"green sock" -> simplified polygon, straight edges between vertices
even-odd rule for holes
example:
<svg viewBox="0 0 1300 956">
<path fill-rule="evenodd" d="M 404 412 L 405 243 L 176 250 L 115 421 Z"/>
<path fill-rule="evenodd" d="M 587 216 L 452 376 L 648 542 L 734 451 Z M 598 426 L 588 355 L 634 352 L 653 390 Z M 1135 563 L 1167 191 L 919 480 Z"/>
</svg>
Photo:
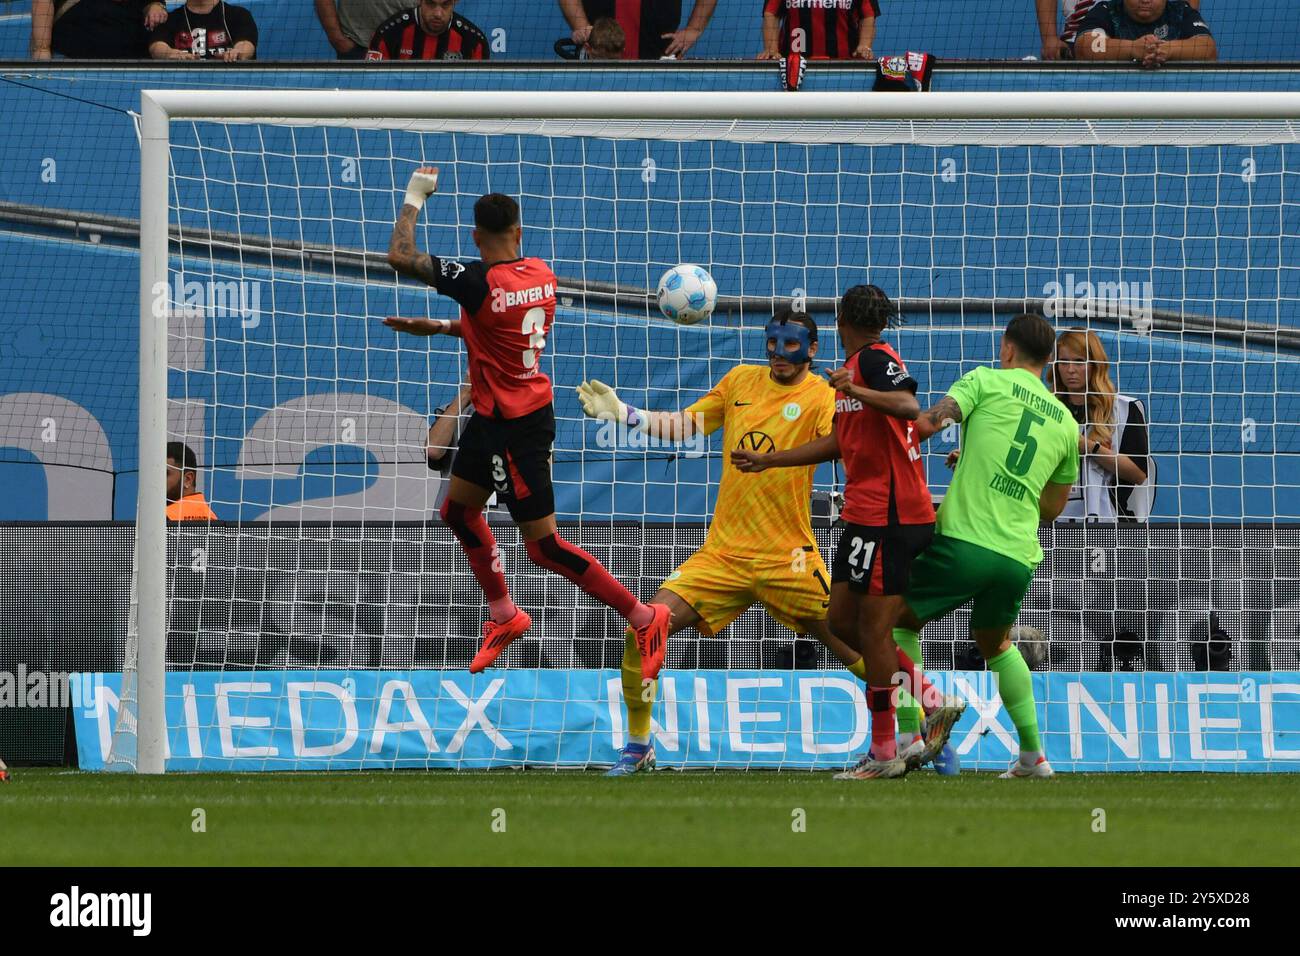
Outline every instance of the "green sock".
<svg viewBox="0 0 1300 956">
<path fill-rule="evenodd" d="M 1004 705 L 1017 730 L 1021 751 L 1042 752 L 1030 671 L 1018 649 L 1014 645 L 1006 651 L 987 661 L 989 669 L 997 675 L 998 690 Z"/>
<path fill-rule="evenodd" d="M 899 734 L 919 734 L 923 714 L 918 702 L 910 695 L 905 692 L 900 694 L 896 715 Z M 898 646 L 914 663 L 919 669 L 923 669 L 920 637 L 919 632 L 896 627 L 893 631 L 893 639 Z"/>
</svg>

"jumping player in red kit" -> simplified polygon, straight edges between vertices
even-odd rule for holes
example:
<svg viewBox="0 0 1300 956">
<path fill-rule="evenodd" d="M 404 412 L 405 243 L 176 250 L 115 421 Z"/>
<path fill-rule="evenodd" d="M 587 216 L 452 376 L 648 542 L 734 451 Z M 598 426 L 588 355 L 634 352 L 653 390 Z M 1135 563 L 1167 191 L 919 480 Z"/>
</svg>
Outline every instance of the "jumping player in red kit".
<svg viewBox="0 0 1300 956">
<path fill-rule="evenodd" d="M 899 648 L 893 627 L 908 583 L 912 562 L 930 544 L 936 518 L 913 423 L 921 411 L 915 395 L 917 387 L 899 354 L 881 337 L 897 310 L 884 292 L 873 284 L 851 287 L 842 297 L 836 320 L 841 342 L 848 356 L 844 366 L 830 374 L 830 383 L 838 392 L 833 433 L 792 449 L 764 454 L 743 450 L 732 451 L 732 460 L 741 471 L 761 471 L 769 467 L 798 466 L 842 458 L 846 476 L 843 527 L 831 569 L 830 627 L 834 634 L 864 655 L 873 735 L 870 753 L 842 778 L 861 779 L 898 777 L 938 754 L 965 706 L 955 699 L 943 699 L 920 675 L 920 647 Z M 908 752 L 899 754 L 896 743 L 894 686 L 901 672 L 905 686 L 926 714 L 922 733 L 915 734 Z"/>
<path fill-rule="evenodd" d="M 543 260 L 520 256 L 521 230 L 518 204 L 510 197 L 496 193 L 484 195 L 475 202 L 473 238 L 482 259 L 467 264 L 418 252 L 413 234 L 420 209 L 437 187 L 438 168 L 422 167 L 413 174 L 389 246 L 387 261 L 398 273 L 422 280 L 461 305 L 461 318 L 453 320 L 387 318 L 385 324 L 398 331 L 416 335 L 447 334 L 465 339 L 474 414 L 462 432 L 440 516 L 457 537 L 489 604 L 489 620 L 484 624 L 482 644 L 469 669 L 476 673 L 489 666 L 506 647 L 528 629 L 532 619 L 510 599 L 497 545 L 482 512 L 493 492 L 507 506 L 523 537 L 529 558 L 540 567 L 559 574 L 622 615 L 634 631 L 645 679 L 652 679 L 662 667 L 670 619 L 667 606 L 643 604 L 589 554 L 558 536 L 551 476 L 551 448 L 556 434 L 551 382 L 539 365 L 555 312 L 557 279 Z"/>
</svg>

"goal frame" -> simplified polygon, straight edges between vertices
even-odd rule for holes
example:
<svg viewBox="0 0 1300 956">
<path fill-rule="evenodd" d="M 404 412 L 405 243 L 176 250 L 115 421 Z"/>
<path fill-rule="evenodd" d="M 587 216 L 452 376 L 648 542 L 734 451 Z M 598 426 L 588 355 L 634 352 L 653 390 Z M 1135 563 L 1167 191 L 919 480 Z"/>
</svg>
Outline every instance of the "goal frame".
<svg viewBox="0 0 1300 956">
<path fill-rule="evenodd" d="M 483 92 L 239 90 L 145 90 L 141 93 L 139 464 L 135 549 L 137 592 L 137 773 L 158 774 L 165 771 L 166 522 L 163 506 L 166 486 L 170 124 L 174 120 L 230 120 L 253 122 L 368 119 L 426 121 L 647 120 L 799 122 L 803 121 L 1044 120 L 1066 121 L 1117 120 L 1175 121 L 1264 120 L 1300 121 L 1300 92 L 932 92 L 917 96 L 880 96 L 865 92 L 625 92 L 613 97 L 603 92 Z"/>
</svg>

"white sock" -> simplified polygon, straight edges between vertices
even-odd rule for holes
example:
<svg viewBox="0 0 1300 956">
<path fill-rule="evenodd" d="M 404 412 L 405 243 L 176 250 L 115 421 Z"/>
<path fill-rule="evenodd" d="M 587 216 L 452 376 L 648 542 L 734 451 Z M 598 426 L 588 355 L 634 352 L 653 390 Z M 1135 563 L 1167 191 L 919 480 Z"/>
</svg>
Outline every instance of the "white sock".
<svg viewBox="0 0 1300 956">
<path fill-rule="evenodd" d="M 628 739 L 629 743 L 641 746 L 645 746 L 649 744 L 650 739 L 649 735 L 641 735 L 629 734 Z"/>
<path fill-rule="evenodd" d="M 1025 767 L 1033 767 L 1044 754 L 1040 751 L 1022 751 L 1019 756 L 1020 764 Z"/>
</svg>

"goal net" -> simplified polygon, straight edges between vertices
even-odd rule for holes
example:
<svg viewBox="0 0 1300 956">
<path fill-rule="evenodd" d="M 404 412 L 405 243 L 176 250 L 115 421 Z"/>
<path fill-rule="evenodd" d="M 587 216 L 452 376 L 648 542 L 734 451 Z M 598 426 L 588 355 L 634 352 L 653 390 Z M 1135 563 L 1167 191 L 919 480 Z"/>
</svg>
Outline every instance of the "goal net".
<svg viewBox="0 0 1300 956">
<path fill-rule="evenodd" d="M 996 363 L 1001 328 L 1025 310 L 1097 335 L 1115 387 L 1145 421 L 1145 487 L 1128 488 L 1124 506 L 1140 521 L 1067 521 L 1040 530 L 1047 554 L 1023 608 L 1048 747 L 1058 768 L 1269 769 L 1295 748 L 1276 735 L 1297 707 L 1263 672 L 1300 670 L 1300 495 L 1298 98 L 1290 94 L 924 94 L 501 94 L 145 93 L 142 121 L 142 330 L 138 611 L 116 706 L 110 767 L 273 769 L 602 765 L 610 762 L 626 734 L 618 684 L 624 622 L 567 582 L 530 564 L 505 510 L 488 510 L 514 599 L 533 615 L 534 628 L 483 675 L 466 674 L 487 608 L 454 537 L 436 521 L 468 371 L 458 339 L 401 337 L 381 323 L 386 316 L 456 318 L 456 304 L 394 274 L 383 257 L 412 170 L 436 164 L 442 176 L 416 227 L 420 250 L 471 262 L 472 202 L 497 191 L 520 200 L 525 254 L 546 260 L 560 280 L 555 325 L 540 364 L 555 386 L 554 480 L 560 529 L 645 600 L 704 541 L 727 451 L 719 434 L 687 445 L 632 444 L 582 416 L 573 387 L 599 378 L 642 409 L 684 410 L 738 363 L 765 363 L 764 325 L 776 306 L 804 309 L 820 324 L 819 374 L 842 364 L 833 303 L 851 285 L 873 282 L 900 301 L 903 325 L 886 333 L 920 384 L 923 408 L 970 368 Z M 848 762 L 868 734 L 860 684 L 817 644 L 775 623 L 757 606 L 714 639 L 687 630 L 671 641 L 655 714 L 661 765 L 824 768 Z M 1002 764 L 1012 736 L 957 613 L 925 630 L 923 660 L 939 682 L 986 702 L 964 753 L 977 766 Z M 680 262 L 709 269 L 721 293 L 711 321 L 687 328 L 662 318 L 652 296 L 660 274 Z M 163 523 L 168 442 L 193 451 L 197 488 L 219 520 Z M 824 556 L 833 552 L 839 471 L 827 464 L 817 469 L 812 514 Z M 942 498 L 953 429 L 925 447 L 930 488 Z M 1252 699 L 1238 693 L 1243 675 L 1266 684 Z"/>
</svg>

